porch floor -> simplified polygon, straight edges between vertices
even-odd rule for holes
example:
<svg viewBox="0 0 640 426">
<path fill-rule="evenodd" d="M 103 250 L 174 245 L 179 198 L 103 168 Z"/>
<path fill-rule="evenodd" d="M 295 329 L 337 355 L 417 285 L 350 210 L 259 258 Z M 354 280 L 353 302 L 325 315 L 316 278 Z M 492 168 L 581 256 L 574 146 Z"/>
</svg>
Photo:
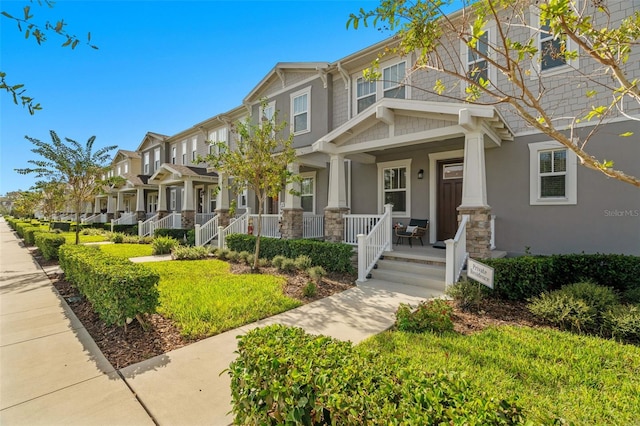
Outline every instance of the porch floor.
<svg viewBox="0 0 640 426">
<path fill-rule="evenodd" d="M 444 249 L 435 248 L 430 244 L 425 243 L 422 247 L 419 242 L 411 247 L 409 244 L 395 244 L 395 239 L 392 252 L 385 253 L 385 257 L 396 257 L 405 259 L 438 263 L 444 263 L 446 259 L 446 250 Z M 491 250 L 491 258 L 500 258 L 506 256 L 506 252 L 498 250 Z"/>
</svg>

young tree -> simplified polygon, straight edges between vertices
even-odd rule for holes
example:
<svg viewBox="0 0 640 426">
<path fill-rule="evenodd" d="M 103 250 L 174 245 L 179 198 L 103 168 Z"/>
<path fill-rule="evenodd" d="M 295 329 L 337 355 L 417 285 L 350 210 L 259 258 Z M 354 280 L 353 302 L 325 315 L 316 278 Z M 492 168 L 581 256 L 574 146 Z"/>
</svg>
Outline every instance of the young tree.
<svg viewBox="0 0 640 426">
<path fill-rule="evenodd" d="M 51 181 L 49 182 L 42 182 L 36 185 L 36 187 L 42 195 L 41 208 L 43 214 L 46 218 L 50 218 L 54 214 L 61 211 L 64 207 L 65 201 L 65 185 L 56 181 Z"/>
<path fill-rule="evenodd" d="M 264 202 L 269 197 L 277 197 L 284 187 L 300 178 L 288 170 L 287 166 L 295 161 L 295 151 L 292 147 L 293 137 L 292 132 L 287 139 L 282 137 L 282 132 L 288 123 L 276 121 L 279 113 L 275 111 L 272 117 L 261 116 L 258 124 L 252 124 L 249 118 L 243 122 L 238 122 L 233 125 L 231 133 L 236 135 L 236 147 L 230 147 L 225 143 L 210 141 L 218 147 L 218 154 L 209 154 L 204 160 L 217 170 L 233 178 L 232 189 L 238 193 L 247 189 L 253 191 L 256 195 L 258 207 L 258 218 L 256 230 L 256 245 L 254 255 L 254 263 L 252 269 L 257 270 L 260 250 L 261 228 Z M 266 110 L 267 104 L 263 100 L 261 111 Z"/>
<path fill-rule="evenodd" d="M 13 203 L 12 214 L 18 217 L 23 218 L 33 218 L 37 209 L 41 203 L 42 199 L 42 193 L 38 191 L 31 190 L 29 191 L 21 191 Z"/>
<path fill-rule="evenodd" d="M 28 136 L 24 137 L 36 146 L 31 151 L 41 156 L 43 160 L 28 160 L 36 167 L 30 168 L 14 169 L 21 174 L 35 174 L 37 178 L 43 178 L 43 182 L 56 182 L 65 186 L 67 201 L 74 207 L 76 218 L 76 223 L 79 223 L 82 207 L 85 202 L 90 202 L 102 187 L 101 177 L 108 168 L 110 159 L 110 152 L 118 147 L 114 145 L 101 148 L 93 153 L 93 146 L 96 136 L 90 137 L 84 147 L 73 139 L 65 138 L 66 143 L 62 141 L 54 131 L 50 131 L 52 144 Z M 80 227 L 76 225 L 76 244 L 78 244 Z"/>
<path fill-rule="evenodd" d="M 522 118 L 526 124 L 551 137 L 576 154 L 583 165 L 618 180 L 640 187 L 640 179 L 615 168 L 612 160 L 599 160 L 588 152 L 587 145 L 605 119 L 616 113 L 633 120 L 638 118 L 627 111 L 640 107 L 640 85 L 637 73 L 638 52 L 632 57 L 632 48 L 637 47 L 640 36 L 640 10 L 622 20 L 614 21 L 605 1 L 548 0 L 424 0 L 417 2 L 402 0 L 382 0 L 379 6 L 373 10 L 351 14 L 346 26 L 357 29 L 360 24 L 386 25 L 386 29 L 397 32 L 397 44 L 381 54 L 397 53 L 403 55 L 418 54 L 413 71 L 424 70 L 438 75 L 434 87 L 417 88 L 446 98 L 478 104 L 503 104 Z M 579 58 L 597 67 L 573 67 L 570 83 L 565 80 L 561 84 L 576 84 L 584 94 L 584 110 L 574 116 L 554 116 L 551 98 L 553 90 L 539 74 L 543 60 L 561 61 L 563 65 L 570 66 Z M 594 119 L 595 125 L 585 136 L 580 137 L 576 131 L 576 124 Z M 460 43 L 465 44 L 476 65 L 469 67 L 469 60 L 460 53 Z M 486 37 L 487 23 L 496 22 L 495 37 Z M 449 15 L 444 12 L 453 5 L 462 5 L 462 11 Z M 366 73 L 371 79 L 380 79 L 379 74 L 374 67 Z M 525 40 L 516 36 L 523 28 L 532 35 Z M 531 22 L 529 18 L 533 9 L 539 17 L 539 22 Z M 539 47 L 537 41 L 540 34 L 548 40 Z M 493 82 L 487 67 L 493 67 L 496 71 Z M 629 137 L 634 133 L 626 132 L 618 136 Z"/>
</svg>

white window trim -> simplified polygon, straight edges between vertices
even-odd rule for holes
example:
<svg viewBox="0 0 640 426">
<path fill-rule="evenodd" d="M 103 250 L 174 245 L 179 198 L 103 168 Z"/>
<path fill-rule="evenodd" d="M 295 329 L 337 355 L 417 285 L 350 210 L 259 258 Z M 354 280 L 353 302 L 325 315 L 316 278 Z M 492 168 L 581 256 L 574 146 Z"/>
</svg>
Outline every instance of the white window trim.
<svg viewBox="0 0 640 426">
<path fill-rule="evenodd" d="M 171 162 L 172 164 L 176 164 L 177 162 L 177 147 L 174 143 L 172 146 L 171 144 Z"/>
<path fill-rule="evenodd" d="M 154 172 L 155 172 L 159 169 L 160 165 L 160 148 L 156 148 L 154 151 Z"/>
<path fill-rule="evenodd" d="M 188 158 L 187 157 L 187 141 L 183 141 L 182 144 L 182 156 L 181 154 L 182 161 L 182 165 L 187 165 Z"/>
<path fill-rule="evenodd" d="M 150 213 L 155 213 L 157 212 L 158 200 L 158 194 L 156 193 L 151 193 L 153 194 L 148 194 L 147 199 L 147 211 Z"/>
<path fill-rule="evenodd" d="M 495 52 L 493 48 L 496 44 L 496 36 L 497 30 L 495 21 L 491 21 L 486 24 L 485 30 L 488 34 L 488 57 L 491 59 L 495 59 Z M 468 58 L 469 50 L 469 46 L 464 42 L 460 40 L 461 62 L 462 67 L 460 72 L 465 75 L 467 74 L 469 66 Z M 490 83 L 490 87 L 496 87 L 497 75 L 496 69 L 492 64 L 488 63 L 488 76 Z M 461 95 L 464 99 L 466 96 L 466 90 L 467 85 L 463 84 L 461 86 Z"/>
<path fill-rule="evenodd" d="M 402 83 L 405 89 L 405 95 L 404 99 L 411 99 L 411 82 L 409 76 L 409 62 L 405 59 L 396 58 L 380 64 L 378 68 L 381 76 L 376 82 L 375 100 L 374 103 L 382 99 L 383 99 L 385 90 L 391 90 L 395 87 L 384 89 L 383 84 L 384 84 L 383 79 L 384 70 L 398 64 L 405 62 L 405 76 Z M 363 77 L 363 70 L 360 71 L 352 75 L 352 116 L 356 116 L 369 109 L 371 107 L 368 107 L 361 111 L 358 111 L 357 102 L 358 102 L 357 89 L 358 79 Z M 400 86 L 399 84 L 394 87 Z"/>
<path fill-rule="evenodd" d="M 530 33 L 532 38 L 536 41 L 537 52 L 533 61 L 535 69 L 535 72 L 531 72 L 531 79 L 534 80 L 541 76 L 551 76 L 565 73 L 575 69 L 579 68 L 579 57 L 570 60 L 564 65 L 559 66 L 546 70 L 542 70 L 541 56 L 541 38 L 542 32 L 540 28 L 540 18 L 538 8 L 534 5 L 530 5 L 530 15 L 531 29 Z M 567 36 L 566 41 L 567 50 L 572 51 L 577 49 L 575 42 L 574 42 Z"/>
<path fill-rule="evenodd" d="M 173 213 L 174 212 L 176 211 L 177 203 L 177 193 L 175 188 L 170 190 L 170 209 Z"/>
<path fill-rule="evenodd" d="M 237 196 L 237 207 L 240 208 L 245 209 L 248 205 L 248 189 L 243 189 L 245 190 L 240 191 Z M 243 199 L 244 197 L 244 201 L 243 203 Z"/>
<path fill-rule="evenodd" d="M 307 133 L 311 132 L 311 86 L 308 87 L 290 94 L 290 115 L 291 131 L 294 135 L 298 135 Z M 295 116 L 300 114 L 294 114 L 294 99 L 305 95 L 307 96 L 307 108 L 306 112 L 307 116 L 306 125 L 306 129 L 298 131 L 294 131 Z"/>
<path fill-rule="evenodd" d="M 150 154 L 149 152 L 145 152 L 144 155 L 144 159 L 143 170 L 145 175 L 148 175 L 150 170 Z"/>
<path fill-rule="evenodd" d="M 266 107 L 268 108 L 266 109 L 272 108 L 273 112 L 272 117 L 267 117 L 270 119 L 275 115 L 276 109 L 276 101 L 274 100 L 272 101 L 267 103 Z M 263 105 L 259 105 L 258 124 L 260 126 L 261 126 L 263 115 L 264 117 L 264 110 L 262 106 Z"/>
<path fill-rule="evenodd" d="M 391 168 L 406 167 L 406 211 L 397 211 L 393 210 L 392 215 L 394 217 L 411 217 L 411 165 L 412 159 L 405 159 L 401 160 L 377 163 L 378 171 L 378 214 L 382 214 L 384 209 L 384 170 Z"/>
<path fill-rule="evenodd" d="M 196 162 L 197 152 L 197 137 L 193 137 L 192 140 L 192 148 L 191 152 L 192 152 L 191 158 L 191 162 L 196 165 L 195 160 Z"/>
<path fill-rule="evenodd" d="M 530 161 L 530 205 L 577 205 L 577 157 L 575 153 L 556 141 L 544 141 L 546 142 L 529 143 Z M 566 175 L 565 188 L 566 192 L 565 197 L 552 198 L 548 197 L 544 198 L 540 197 L 539 152 L 554 149 L 566 149 L 567 153 L 566 162 Z"/>
<path fill-rule="evenodd" d="M 129 171 L 128 163 L 125 163 L 124 166 L 124 172 L 126 175 Z"/>
<path fill-rule="evenodd" d="M 317 173 L 316 171 L 313 171 L 309 172 L 304 172 L 300 173 L 300 178 L 303 179 L 312 179 L 313 183 L 313 190 L 312 194 L 310 194 L 312 198 L 312 208 L 311 212 L 306 212 L 305 210 L 304 214 L 311 214 L 315 215 L 316 213 L 316 186 L 317 181 L 316 177 Z M 303 194 L 301 192 L 301 198 Z M 308 197 L 308 194 L 304 194 L 307 195 Z"/>
</svg>

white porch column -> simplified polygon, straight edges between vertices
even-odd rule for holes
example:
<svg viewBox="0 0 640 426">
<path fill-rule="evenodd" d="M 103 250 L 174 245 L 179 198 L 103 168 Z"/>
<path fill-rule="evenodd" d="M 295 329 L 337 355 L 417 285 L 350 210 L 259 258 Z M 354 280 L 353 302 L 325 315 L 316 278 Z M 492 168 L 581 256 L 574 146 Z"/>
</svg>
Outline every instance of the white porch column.
<svg viewBox="0 0 640 426">
<path fill-rule="evenodd" d="M 192 181 L 186 180 L 184 183 L 184 196 L 182 202 L 182 206 L 181 210 L 184 211 L 189 210 L 194 211 L 194 186 Z"/>
<path fill-rule="evenodd" d="M 93 211 L 95 215 L 100 213 L 100 198 L 95 198 L 94 209 Z"/>
<path fill-rule="evenodd" d="M 218 175 L 218 185 L 219 189 L 216 195 L 216 210 L 229 210 L 230 206 L 229 194 L 228 181 L 227 175 L 219 172 Z"/>
<path fill-rule="evenodd" d="M 145 207 L 144 190 L 143 188 L 137 188 L 136 197 L 136 211 L 142 211 L 142 212 L 146 211 Z"/>
<path fill-rule="evenodd" d="M 125 210 L 124 205 L 124 193 L 121 191 L 120 190 L 117 194 L 117 206 L 116 210 L 119 212 L 123 211 Z"/>
<path fill-rule="evenodd" d="M 114 196 L 110 195 L 109 195 L 107 199 L 107 214 L 111 213 L 112 215 L 115 211 L 116 205 L 116 199 Z"/>
<path fill-rule="evenodd" d="M 300 182 L 297 181 L 292 183 L 287 184 L 285 191 L 284 203 L 285 203 L 284 209 L 302 209 L 301 203 L 300 190 Z M 294 162 L 288 165 L 288 171 L 295 175 L 299 174 L 300 169 L 299 164 Z M 291 191 L 293 191 L 297 194 L 292 194 Z"/>
<path fill-rule="evenodd" d="M 330 172 L 329 177 L 328 200 L 327 208 L 339 209 L 342 208 L 347 208 L 346 185 L 344 159 L 344 155 L 340 154 L 331 154 L 330 159 Z"/>
<path fill-rule="evenodd" d="M 487 201 L 486 178 L 484 143 L 484 138 L 482 133 L 478 131 L 465 134 L 464 165 L 464 169 L 461 207 L 488 207 Z"/>
<path fill-rule="evenodd" d="M 166 212 L 167 210 L 166 195 L 166 185 L 159 184 L 158 189 L 158 197 L 157 201 L 158 203 L 157 207 L 157 211 L 162 211 Z"/>
</svg>

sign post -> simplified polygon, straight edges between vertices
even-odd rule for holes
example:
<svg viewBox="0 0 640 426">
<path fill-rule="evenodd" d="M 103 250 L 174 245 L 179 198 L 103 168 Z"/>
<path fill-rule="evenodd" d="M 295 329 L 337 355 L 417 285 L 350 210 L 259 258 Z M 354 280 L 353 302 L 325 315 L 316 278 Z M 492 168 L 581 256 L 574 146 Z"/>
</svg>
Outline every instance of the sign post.
<svg viewBox="0 0 640 426">
<path fill-rule="evenodd" d="M 472 259 L 468 259 L 467 276 L 471 278 L 492 289 L 494 288 L 494 268 Z"/>
</svg>

